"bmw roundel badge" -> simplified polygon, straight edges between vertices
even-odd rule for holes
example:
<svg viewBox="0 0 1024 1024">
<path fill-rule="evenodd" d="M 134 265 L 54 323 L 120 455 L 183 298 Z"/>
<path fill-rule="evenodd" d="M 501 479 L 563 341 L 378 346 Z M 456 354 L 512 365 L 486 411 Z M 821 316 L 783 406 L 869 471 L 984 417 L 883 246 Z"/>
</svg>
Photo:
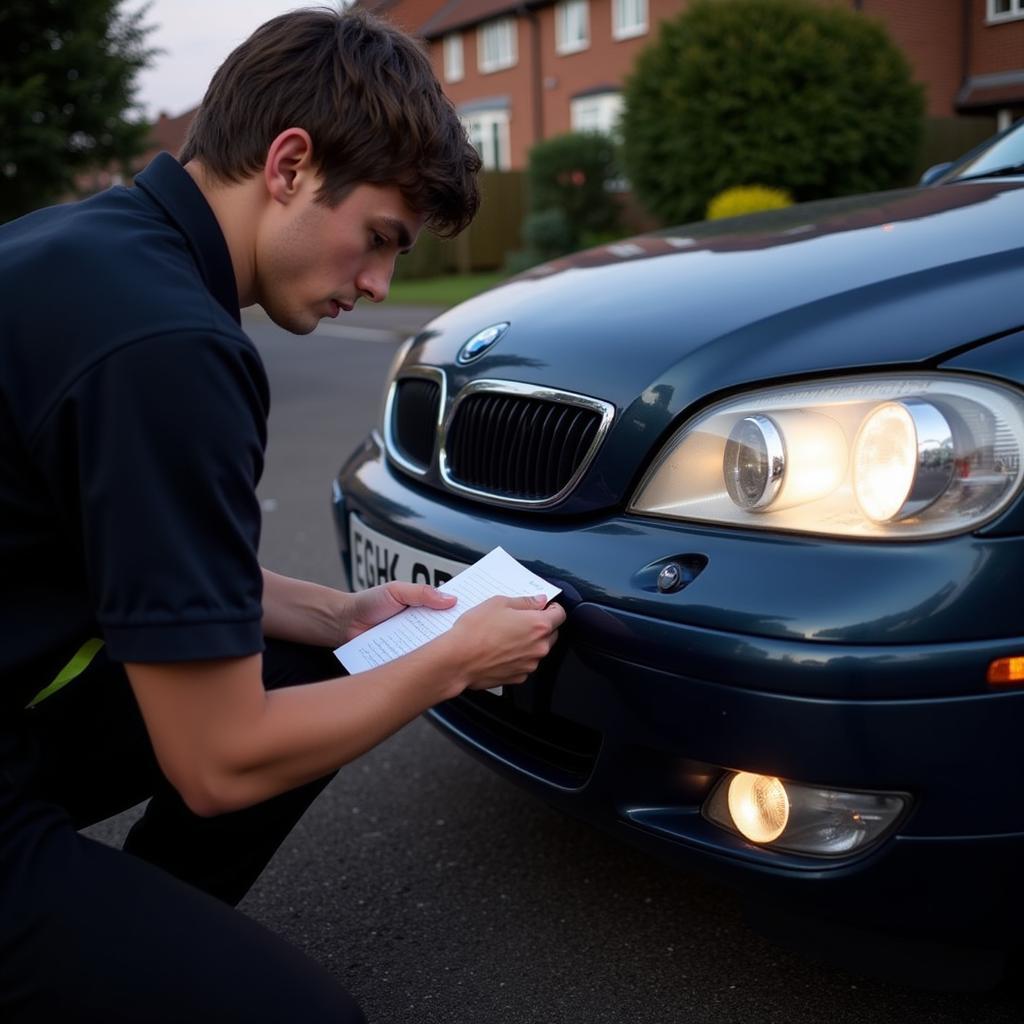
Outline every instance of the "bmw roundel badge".
<svg viewBox="0 0 1024 1024">
<path fill-rule="evenodd" d="M 456 361 L 461 365 L 465 365 L 477 359 L 490 349 L 503 335 L 510 326 L 510 322 L 502 322 L 485 328 L 478 332 L 465 342 L 459 351 Z"/>
</svg>

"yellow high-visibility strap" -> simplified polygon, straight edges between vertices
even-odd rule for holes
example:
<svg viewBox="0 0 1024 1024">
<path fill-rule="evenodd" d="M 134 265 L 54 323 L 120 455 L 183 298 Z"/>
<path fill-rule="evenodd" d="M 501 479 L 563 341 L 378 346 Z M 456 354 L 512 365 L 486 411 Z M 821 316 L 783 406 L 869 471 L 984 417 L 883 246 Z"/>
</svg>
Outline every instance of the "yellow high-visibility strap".
<svg viewBox="0 0 1024 1024">
<path fill-rule="evenodd" d="M 58 691 L 82 673 L 90 664 L 99 650 L 103 647 L 104 641 L 98 638 L 91 638 L 84 643 L 60 671 L 57 676 L 30 701 L 26 708 L 30 708 L 35 706 Z"/>
</svg>

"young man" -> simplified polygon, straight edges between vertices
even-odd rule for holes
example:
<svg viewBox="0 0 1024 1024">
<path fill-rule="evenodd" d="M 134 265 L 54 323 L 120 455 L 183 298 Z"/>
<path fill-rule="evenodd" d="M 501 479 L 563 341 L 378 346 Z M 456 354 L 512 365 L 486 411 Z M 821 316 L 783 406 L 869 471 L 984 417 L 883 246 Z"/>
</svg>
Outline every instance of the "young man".
<svg viewBox="0 0 1024 1024">
<path fill-rule="evenodd" d="M 299 334 L 365 300 L 384 300 L 397 255 L 410 247 L 423 227 L 451 234 L 476 212 L 478 159 L 422 54 L 406 36 L 364 15 L 304 10 L 273 19 L 230 56 L 211 83 L 179 161 L 162 154 L 129 188 L 30 215 L 0 230 L 0 621 L 0 1018 L 12 1021 L 358 1021 L 361 1011 L 327 974 L 233 909 L 296 820 L 334 772 L 437 702 L 470 688 L 522 681 L 550 649 L 564 613 L 520 598 L 497 599 L 466 614 L 448 635 L 383 668 L 343 678 L 330 649 L 411 603 L 445 608 L 451 600 L 423 586 L 395 583 L 353 596 L 259 570 L 259 509 L 254 492 L 262 466 L 269 392 L 258 354 L 239 327 L 239 307 L 259 302 L 279 325 Z M 152 796 L 121 852 L 88 841 L 76 829 Z"/>
</svg>

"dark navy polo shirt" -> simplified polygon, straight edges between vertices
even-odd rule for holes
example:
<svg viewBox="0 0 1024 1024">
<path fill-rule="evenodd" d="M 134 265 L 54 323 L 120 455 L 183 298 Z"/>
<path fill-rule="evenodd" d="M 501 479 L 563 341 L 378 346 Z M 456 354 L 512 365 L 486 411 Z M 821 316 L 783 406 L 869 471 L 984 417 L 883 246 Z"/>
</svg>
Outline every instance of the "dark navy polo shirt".
<svg viewBox="0 0 1024 1024">
<path fill-rule="evenodd" d="M 261 513 L 254 491 L 262 470 L 270 395 L 259 355 L 240 327 L 237 291 L 228 250 L 216 219 L 192 178 L 166 153 L 154 160 L 130 188 L 116 188 L 83 202 L 41 210 L 0 228 L 0 712 L 25 705 L 90 636 L 102 637 L 112 658 L 122 661 L 165 662 L 247 655 L 262 651 L 260 572 L 257 557 Z"/>
</svg>

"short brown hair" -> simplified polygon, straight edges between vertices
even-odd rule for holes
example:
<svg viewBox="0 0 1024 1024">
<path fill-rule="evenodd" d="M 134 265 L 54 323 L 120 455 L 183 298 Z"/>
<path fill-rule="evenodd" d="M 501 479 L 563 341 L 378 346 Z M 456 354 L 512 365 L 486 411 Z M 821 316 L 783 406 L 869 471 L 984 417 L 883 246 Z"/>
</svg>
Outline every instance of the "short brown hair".
<svg viewBox="0 0 1024 1024">
<path fill-rule="evenodd" d="M 428 60 L 416 42 L 401 31 L 360 9 L 343 12 L 321 8 L 292 11 L 269 20 L 232 52 L 214 76 L 189 129 L 179 160 L 184 164 L 196 158 L 217 180 L 240 181 L 262 169 L 272 139 L 288 127 L 301 127 L 311 135 L 315 165 L 324 178 L 319 199 L 336 206 L 356 184 L 395 185 L 432 231 L 445 237 L 456 234 L 470 223 L 480 203 L 476 179 L 481 163 L 449 99 L 444 95 Z"/>
</svg>

